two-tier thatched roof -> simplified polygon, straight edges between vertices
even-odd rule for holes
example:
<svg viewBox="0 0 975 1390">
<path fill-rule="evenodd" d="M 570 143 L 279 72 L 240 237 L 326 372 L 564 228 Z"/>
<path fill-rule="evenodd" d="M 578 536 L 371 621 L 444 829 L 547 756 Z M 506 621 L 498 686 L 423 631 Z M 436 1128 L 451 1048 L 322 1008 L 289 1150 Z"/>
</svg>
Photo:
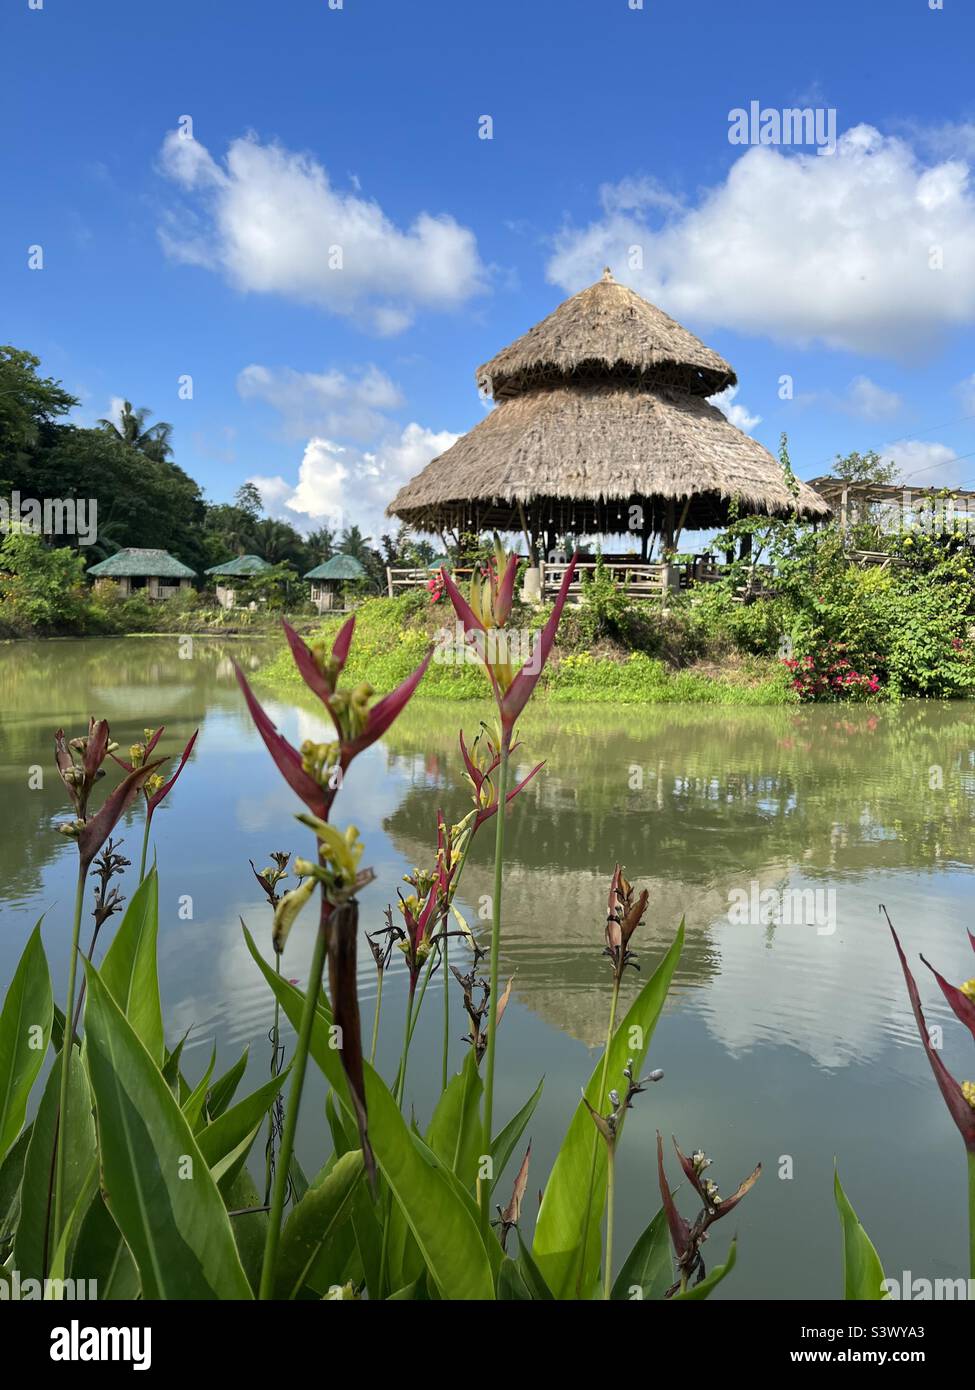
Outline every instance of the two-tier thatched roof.
<svg viewBox="0 0 975 1390">
<path fill-rule="evenodd" d="M 575 295 L 477 371 L 478 387 L 495 398 L 495 408 L 478 424 L 398 492 L 387 511 L 419 530 L 526 531 L 533 539 L 544 534 L 633 534 L 646 540 L 655 533 L 671 544 L 681 529 L 704 529 L 726 524 L 733 499 L 748 513 L 828 517 L 829 506 L 803 483 L 791 492 L 779 463 L 762 445 L 736 428 L 707 398 L 736 383 L 733 367 L 670 317 L 615 280 L 607 269 L 600 281 Z"/>
</svg>

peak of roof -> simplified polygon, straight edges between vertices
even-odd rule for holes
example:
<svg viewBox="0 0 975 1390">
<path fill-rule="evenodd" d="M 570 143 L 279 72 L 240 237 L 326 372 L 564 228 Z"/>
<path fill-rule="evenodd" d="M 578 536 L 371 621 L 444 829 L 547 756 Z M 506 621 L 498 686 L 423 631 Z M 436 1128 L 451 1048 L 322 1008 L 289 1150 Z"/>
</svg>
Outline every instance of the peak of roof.
<svg viewBox="0 0 975 1390">
<path fill-rule="evenodd" d="M 245 576 L 263 572 L 273 567 L 266 560 L 259 556 L 251 554 L 239 556 L 211 567 L 204 572 L 208 575 L 221 576 Z"/>
<path fill-rule="evenodd" d="M 561 303 L 552 313 L 480 367 L 476 374 L 479 388 L 501 400 L 538 388 L 613 380 L 621 384 L 667 387 L 707 398 L 738 381 L 731 365 L 663 311 L 614 278 L 609 266 L 605 268 L 601 279 Z"/>
</svg>

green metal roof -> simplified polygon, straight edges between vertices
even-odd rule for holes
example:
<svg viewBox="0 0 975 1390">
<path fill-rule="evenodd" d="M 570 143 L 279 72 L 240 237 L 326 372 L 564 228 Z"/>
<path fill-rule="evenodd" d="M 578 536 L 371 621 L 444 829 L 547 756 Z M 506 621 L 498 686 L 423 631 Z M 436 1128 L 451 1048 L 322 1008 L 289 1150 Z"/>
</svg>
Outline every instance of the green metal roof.
<svg viewBox="0 0 975 1390">
<path fill-rule="evenodd" d="M 154 577 L 171 579 L 195 577 L 195 572 L 164 549 L 138 548 L 125 548 L 87 570 L 89 576 L 117 578 Z"/>
<path fill-rule="evenodd" d="M 352 556 L 344 554 L 336 554 L 327 561 L 305 574 L 305 579 L 324 580 L 352 580 L 363 577 L 366 572 L 360 562 Z"/>
<path fill-rule="evenodd" d="M 204 572 L 208 575 L 223 576 L 244 576 L 256 574 L 273 568 L 267 561 L 257 555 L 250 554 L 240 556 L 209 568 Z"/>
</svg>

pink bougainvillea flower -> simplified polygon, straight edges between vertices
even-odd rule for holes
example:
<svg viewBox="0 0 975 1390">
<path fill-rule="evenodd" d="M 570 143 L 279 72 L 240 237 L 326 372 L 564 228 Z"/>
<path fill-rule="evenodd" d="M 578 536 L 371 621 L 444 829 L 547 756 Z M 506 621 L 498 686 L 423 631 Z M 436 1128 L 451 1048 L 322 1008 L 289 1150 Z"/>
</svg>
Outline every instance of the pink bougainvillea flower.
<svg viewBox="0 0 975 1390">
<path fill-rule="evenodd" d="M 884 914 L 891 932 L 905 978 L 911 1005 L 921 1042 L 944 1100 L 969 1152 L 975 1154 L 975 1085 L 972 1081 L 958 1082 L 946 1068 L 931 1040 L 921 1006 L 919 990 L 897 935 L 884 908 Z M 948 1002 L 960 1020 L 975 1032 L 973 1021 L 975 1006 L 965 992 L 947 984 L 938 973 L 934 972 Z M 974 948 L 975 941 L 969 933 Z"/>
</svg>

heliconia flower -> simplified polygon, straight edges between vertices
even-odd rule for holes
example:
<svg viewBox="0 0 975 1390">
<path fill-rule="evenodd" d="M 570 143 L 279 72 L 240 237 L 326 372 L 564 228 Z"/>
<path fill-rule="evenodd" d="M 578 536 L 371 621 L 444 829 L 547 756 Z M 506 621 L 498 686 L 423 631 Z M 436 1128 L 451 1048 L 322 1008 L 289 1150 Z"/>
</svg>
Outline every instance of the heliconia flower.
<svg viewBox="0 0 975 1390">
<path fill-rule="evenodd" d="M 485 640 L 492 629 L 503 629 L 511 610 L 518 556 L 507 556 L 502 568 L 503 552 L 498 544 L 494 561 L 485 582 L 475 577 L 472 582 L 471 603 L 465 599 L 446 570 L 440 569 L 444 584 L 467 638 L 477 647 L 492 687 L 500 715 L 503 739 L 509 742 L 516 721 L 535 688 L 552 647 L 578 559 L 577 552 L 567 567 L 553 610 L 540 635 L 531 659 L 515 674 L 506 655 L 492 655 Z M 495 645 L 506 652 L 503 636 Z"/>
<path fill-rule="evenodd" d="M 240 668 L 235 666 L 238 681 L 254 723 L 270 755 L 287 783 L 315 816 L 326 818 L 337 788 L 321 785 L 305 768 L 302 755 L 277 731 L 276 727 L 255 697 Z"/>
<path fill-rule="evenodd" d="M 481 736 L 477 736 L 471 750 L 466 747 L 463 732 L 459 733 L 460 747 L 468 778 L 474 794 L 475 812 L 474 831 L 495 814 L 498 808 L 495 788 L 491 780 L 501 761 L 501 754 L 490 739 L 486 739 L 487 758 L 481 760 L 477 744 Z M 535 765 L 530 771 L 505 797 L 506 807 L 544 765 L 544 761 Z M 520 744 L 513 744 L 508 753 L 516 751 Z"/>
<path fill-rule="evenodd" d="M 662 1136 L 657 1131 L 657 1156 L 659 1189 L 673 1247 L 679 1264 L 683 1262 L 691 1249 L 692 1243 L 690 1225 L 680 1214 L 674 1202 L 664 1168 Z"/>
<path fill-rule="evenodd" d="M 143 786 L 147 807 L 147 818 L 150 822 L 155 811 L 165 798 L 178 779 L 194 747 L 200 730 L 196 730 L 188 741 L 183 750 L 176 770 L 168 780 L 156 775 L 147 779 Z M 114 753 L 110 756 L 129 773 L 143 766 L 157 745 L 164 731 L 164 725 L 153 731 L 146 730 L 146 741 L 142 744 L 136 744 L 130 747 L 128 760 L 121 758 Z M 163 759 L 154 764 L 158 766 L 167 760 Z"/>
<path fill-rule="evenodd" d="M 91 718 L 87 736 L 66 741 L 61 728 L 55 733 L 55 752 L 58 771 L 77 812 L 75 821 L 62 823 L 57 829 L 78 843 L 81 867 L 85 874 L 140 788 L 153 776 L 163 760 L 158 760 L 128 770 L 126 777 L 114 788 L 94 815 L 88 816 L 88 804 L 92 788 L 105 774 L 101 765 L 107 755 L 114 755 L 107 722 Z"/>
<path fill-rule="evenodd" d="M 921 1006 L 919 991 L 914 977 L 909 967 L 898 937 L 886 912 L 883 908 L 898 953 L 921 1042 L 944 1100 L 969 1152 L 975 1152 L 975 1085 L 970 1080 L 959 1084 L 944 1065 L 932 1043 Z M 948 1001 L 963 1022 L 970 1024 L 967 1017 L 962 1017 L 956 1006 L 957 999 L 966 1004 L 971 1003 L 963 993 L 947 986 L 958 999 L 946 994 Z"/>
<path fill-rule="evenodd" d="M 750 1175 L 743 1181 L 732 1195 L 726 1198 L 721 1197 L 714 1182 L 702 1176 L 711 1163 L 701 1150 L 697 1152 L 689 1158 L 682 1152 L 674 1137 L 673 1142 L 681 1167 L 707 1208 L 714 1212 L 714 1219 L 719 1219 L 729 1214 L 752 1188 L 761 1175 L 762 1165 L 759 1163 Z"/>
<path fill-rule="evenodd" d="M 649 893 L 644 889 L 637 899 L 633 901 L 633 887 L 622 874 L 621 866 L 617 863 L 611 882 L 608 900 L 605 953 L 612 961 L 619 976 L 627 965 L 640 969 L 628 948 L 628 942 L 641 922 L 646 909 Z"/>
</svg>

